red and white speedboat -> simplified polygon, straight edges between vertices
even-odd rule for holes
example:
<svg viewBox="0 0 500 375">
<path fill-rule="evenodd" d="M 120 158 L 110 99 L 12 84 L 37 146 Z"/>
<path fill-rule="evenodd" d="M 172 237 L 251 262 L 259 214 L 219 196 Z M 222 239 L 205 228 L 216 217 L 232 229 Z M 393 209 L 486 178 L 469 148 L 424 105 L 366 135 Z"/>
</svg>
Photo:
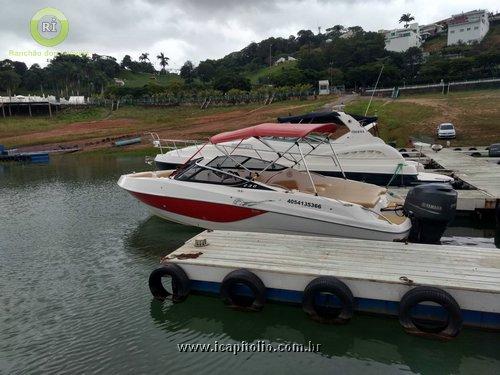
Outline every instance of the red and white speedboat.
<svg viewBox="0 0 500 375">
<path fill-rule="evenodd" d="M 263 124 L 222 134 L 211 137 L 209 144 L 217 147 L 220 143 L 237 140 L 242 141 L 249 138 L 280 137 L 295 138 L 290 147 L 298 147 L 300 158 L 283 152 L 275 152 L 274 160 L 265 160 L 245 155 L 240 155 L 233 149 L 230 153 L 220 147 L 222 154 L 211 159 L 199 158 L 199 149 L 187 163 L 178 169 L 136 173 L 121 176 L 118 184 L 146 205 L 156 215 L 178 223 L 212 229 L 333 236 L 392 241 L 408 238 L 412 224 L 411 219 L 403 215 L 402 207 L 390 199 L 385 188 L 362 182 L 310 173 L 306 163 L 304 172 L 293 167 L 305 161 L 305 156 L 300 146 L 301 141 L 311 133 L 329 134 L 335 131 L 335 124 Z M 323 139 L 328 142 L 328 136 Z"/>
</svg>

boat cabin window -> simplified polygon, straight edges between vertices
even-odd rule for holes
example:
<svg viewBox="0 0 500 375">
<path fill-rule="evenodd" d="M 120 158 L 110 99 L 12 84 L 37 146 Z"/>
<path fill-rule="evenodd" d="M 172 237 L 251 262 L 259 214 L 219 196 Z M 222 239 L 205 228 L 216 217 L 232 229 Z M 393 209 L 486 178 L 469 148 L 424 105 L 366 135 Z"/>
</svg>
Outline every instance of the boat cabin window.
<svg viewBox="0 0 500 375">
<path fill-rule="evenodd" d="M 269 161 L 266 161 L 261 159 L 244 156 L 235 155 L 230 158 L 227 156 L 219 156 L 215 158 L 206 165 L 218 169 L 243 169 L 243 165 L 246 169 L 251 170 L 260 171 L 264 169 L 269 165 Z M 270 171 L 278 171 L 283 170 L 287 167 L 274 163 L 265 170 Z"/>
</svg>

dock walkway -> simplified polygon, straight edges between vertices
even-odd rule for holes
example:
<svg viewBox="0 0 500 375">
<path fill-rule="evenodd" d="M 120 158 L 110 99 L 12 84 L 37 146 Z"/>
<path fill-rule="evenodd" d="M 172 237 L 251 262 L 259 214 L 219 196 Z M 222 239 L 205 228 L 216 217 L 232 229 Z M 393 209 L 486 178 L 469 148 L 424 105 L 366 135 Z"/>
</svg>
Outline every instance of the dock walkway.
<svg viewBox="0 0 500 375">
<path fill-rule="evenodd" d="M 444 169 L 455 171 L 455 176 L 469 185 L 483 192 L 496 199 L 500 199 L 500 166 L 489 162 L 480 158 L 470 156 L 462 153 L 458 153 L 445 148 L 438 152 L 434 152 L 430 150 L 423 150 L 423 154 L 432 159 Z"/>
<path fill-rule="evenodd" d="M 461 189 L 457 190 L 458 195 L 457 208 L 458 211 L 474 211 L 480 209 L 490 210 L 495 209 L 497 202 L 500 201 L 500 165 L 491 162 L 490 158 L 486 158 L 474 157 L 462 152 L 455 151 L 454 149 L 444 148 L 438 152 L 436 152 L 427 147 L 421 150 L 424 159 L 430 160 L 439 165 L 441 169 L 445 170 L 452 171 L 454 176 L 465 183 L 471 189 Z M 409 187 L 390 187 L 389 190 L 404 199 L 409 191 Z M 419 161 L 418 157 L 412 159 Z M 435 172 L 439 172 L 438 168 Z"/>
<path fill-rule="evenodd" d="M 220 282 L 232 270 L 243 268 L 251 270 L 261 279 L 268 290 L 269 299 L 288 302 L 300 302 L 302 292 L 309 282 L 319 276 L 333 276 L 342 280 L 351 290 L 358 303 L 357 310 L 395 315 L 397 311 L 397 305 L 403 295 L 414 286 L 432 286 L 444 289 L 454 297 L 464 312 L 464 324 L 500 329 L 500 252 L 496 249 L 469 246 L 431 245 L 359 240 L 342 238 L 318 237 L 219 231 L 206 231 L 198 236 L 205 237 L 209 245 L 196 248 L 194 239 L 187 241 L 185 245 L 164 258 L 162 262 L 172 262 L 181 266 L 193 282 L 193 290 L 217 293 Z"/>
</svg>

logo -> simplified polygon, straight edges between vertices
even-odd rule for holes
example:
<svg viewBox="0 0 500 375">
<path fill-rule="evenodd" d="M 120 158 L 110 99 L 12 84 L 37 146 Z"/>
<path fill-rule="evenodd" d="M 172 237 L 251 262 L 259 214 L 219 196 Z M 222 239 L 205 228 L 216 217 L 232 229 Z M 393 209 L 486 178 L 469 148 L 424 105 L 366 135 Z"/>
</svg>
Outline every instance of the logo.
<svg viewBox="0 0 500 375">
<path fill-rule="evenodd" d="M 63 13 L 54 8 L 47 7 L 40 10 L 33 16 L 30 22 L 30 31 L 33 38 L 36 42 L 43 46 L 50 47 L 56 46 L 65 40 L 68 34 L 69 28 L 69 22 Z"/>
</svg>

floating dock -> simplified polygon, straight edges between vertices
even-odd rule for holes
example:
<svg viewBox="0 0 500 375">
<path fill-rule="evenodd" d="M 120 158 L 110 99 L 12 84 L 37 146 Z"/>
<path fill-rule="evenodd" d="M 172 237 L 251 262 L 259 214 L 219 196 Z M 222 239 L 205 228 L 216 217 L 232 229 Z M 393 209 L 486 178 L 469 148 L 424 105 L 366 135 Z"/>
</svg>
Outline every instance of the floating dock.
<svg viewBox="0 0 500 375">
<path fill-rule="evenodd" d="M 45 163 L 49 163 L 49 153 L 45 152 L 23 152 L 25 153 L 2 154 L 0 154 L 0 162 L 9 162 L 11 161 L 18 162 Z"/>
<path fill-rule="evenodd" d="M 451 172 L 455 178 L 461 181 L 466 189 L 457 189 L 458 194 L 457 211 L 491 210 L 495 209 L 500 201 L 500 165 L 491 162 L 490 158 L 473 157 L 468 154 L 475 152 L 486 152 L 477 147 L 464 147 L 459 150 L 456 148 L 444 148 L 437 152 L 425 147 L 415 155 L 410 156 L 412 160 L 418 160 L 418 155 L 423 155 L 423 159 L 429 160 L 443 170 Z M 391 187 L 389 190 L 404 198 L 410 188 L 396 188 Z M 403 154 L 410 152 L 403 149 L 398 150 Z"/>
<path fill-rule="evenodd" d="M 417 286 L 437 287 L 449 293 L 456 301 L 460 307 L 465 325 L 491 329 L 500 330 L 500 253 L 497 249 L 468 246 L 430 245 L 360 240 L 353 239 L 219 231 L 205 231 L 162 259 L 162 264 L 175 263 L 185 271 L 191 283 L 191 290 L 201 292 L 218 294 L 221 282 L 227 274 L 237 269 L 247 269 L 259 277 L 266 286 L 266 299 L 290 303 L 301 303 L 304 289 L 314 279 L 320 276 L 332 276 L 338 278 L 350 288 L 355 299 L 354 311 L 398 316 L 398 304 L 404 294 Z M 206 239 L 207 246 L 199 247 L 200 239 Z"/>
</svg>

